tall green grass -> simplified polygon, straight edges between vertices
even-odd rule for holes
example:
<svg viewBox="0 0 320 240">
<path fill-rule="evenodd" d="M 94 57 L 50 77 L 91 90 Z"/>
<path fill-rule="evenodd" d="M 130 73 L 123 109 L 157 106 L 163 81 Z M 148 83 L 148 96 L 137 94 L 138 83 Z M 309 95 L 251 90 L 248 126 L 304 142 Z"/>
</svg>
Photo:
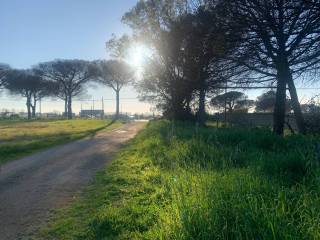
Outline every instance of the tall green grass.
<svg viewBox="0 0 320 240">
<path fill-rule="evenodd" d="M 126 149 L 121 152 L 111 166 L 99 174 L 94 182 L 85 193 L 70 207 L 60 212 L 49 226 L 42 233 L 45 238 L 60 239 L 209 239 L 320 239 L 320 179 L 316 148 L 319 137 L 293 135 L 282 138 L 275 136 L 267 129 L 213 128 L 215 127 L 199 128 L 189 123 L 173 123 L 165 121 L 153 122 L 132 141 Z"/>
</svg>

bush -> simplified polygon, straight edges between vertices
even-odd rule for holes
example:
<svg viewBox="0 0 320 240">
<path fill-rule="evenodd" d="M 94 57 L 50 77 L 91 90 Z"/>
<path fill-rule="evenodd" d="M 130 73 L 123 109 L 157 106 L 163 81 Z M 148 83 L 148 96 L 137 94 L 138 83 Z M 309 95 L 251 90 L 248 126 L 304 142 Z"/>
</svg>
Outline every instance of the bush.
<svg viewBox="0 0 320 240">
<path fill-rule="evenodd" d="M 320 134 L 320 113 L 318 112 L 313 113 L 305 114 L 305 122 L 308 133 L 313 134 Z"/>
</svg>

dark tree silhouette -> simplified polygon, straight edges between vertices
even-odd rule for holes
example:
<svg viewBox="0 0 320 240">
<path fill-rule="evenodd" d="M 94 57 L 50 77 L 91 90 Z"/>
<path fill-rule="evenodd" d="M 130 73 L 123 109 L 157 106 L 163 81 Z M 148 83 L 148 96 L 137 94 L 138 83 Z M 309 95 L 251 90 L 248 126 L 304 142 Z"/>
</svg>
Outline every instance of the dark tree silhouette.
<svg viewBox="0 0 320 240">
<path fill-rule="evenodd" d="M 237 50 L 233 52 L 233 56 L 231 59 L 249 70 L 268 78 L 267 80 L 275 80 L 277 84 L 276 102 L 274 112 L 274 130 L 277 134 L 282 135 L 284 128 L 285 109 L 286 101 L 286 87 L 288 86 L 297 123 L 300 133 L 305 133 L 304 123 L 294 81 L 295 78 L 308 71 L 314 70 L 318 65 L 320 61 L 320 2 L 317 0 L 298 0 L 294 1 L 276 0 L 264 1 L 266 0 L 237 0 L 233 1 L 220 1 L 221 5 L 222 19 L 228 19 L 224 21 L 227 35 L 226 40 L 235 32 L 239 37 Z"/>
<path fill-rule="evenodd" d="M 87 61 L 74 59 L 76 60 L 57 60 L 45 63 L 41 63 L 35 67 L 35 71 L 39 74 L 44 78 L 55 82 L 58 86 L 57 96 L 65 101 L 65 114 L 67 115 L 68 119 L 72 119 L 72 101 L 73 97 L 78 96 L 84 91 L 84 85 L 96 77 L 96 73 L 91 63 Z"/>
<path fill-rule="evenodd" d="M 204 123 L 206 114 L 205 113 L 206 98 L 208 93 L 217 85 L 218 80 L 222 80 L 217 72 L 212 60 L 213 52 L 213 42 L 212 38 L 217 33 L 212 16 L 211 12 L 205 10 L 201 3 L 205 1 L 181 1 L 177 0 L 161 1 L 162 0 L 155 1 L 149 0 L 147 1 L 139 1 L 136 6 L 124 15 L 123 21 L 131 27 L 138 39 L 140 39 L 151 48 L 154 53 L 146 67 L 142 81 L 139 85 L 142 100 L 146 100 L 155 103 L 157 107 L 161 109 L 166 117 L 173 119 L 184 120 L 192 118 L 192 113 L 197 112 L 197 118 L 200 123 Z M 196 105 L 195 109 L 190 109 Z"/>
<path fill-rule="evenodd" d="M 179 120 L 186 120 L 191 118 L 191 109 L 190 104 L 193 98 L 192 93 L 192 89 L 190 89 L 190 85 L 183 72 L 184 71 L 173 71 L 169 71 L 168 65 L 165 65 L 162 61 L 156 59 L 152 59 L 145 67 L 142 80 L 139 84 L 138 90 L 140 94 L 140 99 L 144 101 L 148 101 L 156 105 L 158 109 L 163 111 L 164 116 L 170 119 Z M 171 66 L 173 70 L 177 67 L 177 65 Z"/>
<path fill-rule="evenodd" d="M 222 76 L 218 66 L 220 59 L 221 50 L 217 41 L 219 37 L 219 32 L 216 24 L 215 17 L 213 13 L 205 10 L 203 7 L 199 7 L 194 13 L 183 16 L 177 21 L 177 25 L 185 31 L 181 32 L 184 36 L 182 40 L 183 44 L 183 52 L 182 56 L 184 60 L 184 70 L 189 81 L 193 86 L 198 101 L 197 120 L 201 125 L 205 124 L 206 118 L 206 101 L 208 94 L 217 92 L 217 87 L 220 87 L 225 78 Z M 219 54 L 215 53 L 219 50 Z"/>
<path fill-rule="evenodd" d="M 0 89 L 4 88 L 6 84 L 6 77 L 10 69 L 10 66 L 6 64 L 0 63 Z"/>
<path fill-rule="evenodd" d="M 260 96 L 258 96 L 256 103 L 256 109 L 254 109 L 258 112 L 273 112 L 276 100 L 276 92 L 271 90 L 265 93 L 264 93 Z"/>
<path fill-rule="evenodd" d="M 211 99 L 211 104 L 212 106 L 220 109 L 225 109 L 226 107 L 227 112 L 231 113 L 235 110 L 247 110 L 250 108 L 254 105 L 254 101 L 252 100 L 248 100 L 246 95 L 244 93 L 235 91 L 231 91 L 217 96 Z"/>
<path fill-rule="evenodd" d="M 273 113 L 274 111 L 275 104 L 276 100 L 276 92 L 272 90 L 262 94 L 260 97 L 259 95 L 256 102 L 256 106 L 255 110 L 258 112 L 269 112 Z M 289 98 L 286 98 L 286 112 L 290 112 L 292 110 L 292 106 L 291 101 Z"/>
<path fill-rule="evenodd" d="M 128 84 L 133 82 L 134 77 L 134 73 L 135 74 L 133 70 L 128 64 L 123 61 L 117 60 L 111 60 L 107 61 L 98 61 L 96 62 L 97 72 L 97 76 L 100 82 L 105 85 L 111 88 L 115 91 L 116 97 L 116 107 L 115 118 L 117 119 L 119 118 L 120 96 L 120 92 L 123 87 Z"/>
<path fill-rule="evenodd" d="M 36 74 L 31 70 L 12 70 L 8 73 L 6 83 L 6 87 L 12 94 L 16 94 L 26 98 L 26 103 L 28 115 L 28 120 L 36 116 L 36 107 L 38 100 L 44 97 L 50 96 L 54 92 L 54 88 L 52 83 L 48 81 L 43 80 L 40 76 Z"/>
<path fill-rule="evenodd" d="M 122 37 L 117 37 L 117 36 L 113 34 L 111 38 L 106 43 L 106 47 L 108 52 L 110 53 L 111 57 L 122 60 L 126 58 L 131 44 L 131 39 L 126 35 L 120 36 Z"/>
<path fill-rule="evenodd" d="M 132 43 L 132 39 L 131 39 L 126 35 L 119 37 L 113 34 L 110 40 L 106 41 L 106 47 L 111 57 L 112 57 L 116 60 L 104 61 L 100 61 L 99 65 L 99 70 L 100 82 L 101 82 L 114 90 L 116 94 L 116 107 L 115 118 L 117 119 L 119 118 L 120 98 L 120 92 L 123 86 L 128 85 L 130 82 L 133 83 L 134 77 L 134 72 L 132 68 L 127 64 L 126 64 L 125 60 L 128 56 L 128 52 Z"/>
<path fill-rule="evenodd" d="M 142 80 L 139 85 L 141 95 L 141 99 L 150 101 L 156 104 L 157 107 L 162 110 L 165 116 L 172 119 L 177 119 L 184 120 L 189 118 L 191 110 L 190 105 L 192 99 L 193 91 L 190 87 L 189 80 L 186 75 L 183 49 L 183 39 L 185 36 L 177 21 L 179 17 L 187 13 L 187 3 L 180 1 L 180 5 L 177 1 L 156 1 L 148 0 L 146 1 L 139 1 L 136 6 L 124 15 L 123 22 L 130 26 L 133 30 L 138 39 L 142 40 L 154 53 L 147 64 L 143 76 Z"/>
</svg>

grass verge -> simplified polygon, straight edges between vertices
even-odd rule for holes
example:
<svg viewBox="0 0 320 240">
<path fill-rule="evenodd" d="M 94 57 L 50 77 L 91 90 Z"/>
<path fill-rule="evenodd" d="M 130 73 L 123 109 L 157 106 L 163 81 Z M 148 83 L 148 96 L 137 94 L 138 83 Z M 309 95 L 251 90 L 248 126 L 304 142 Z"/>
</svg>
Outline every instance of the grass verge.
<svg viewBox="0 0 320 240">
<path fill-rule="evenodd" d="M 319 137 L 288 136 L 284 138 L 277 137 L 265 129 L 207 128 L 198 128 L 190 124 L 159 121 L 150 123 L 117 157 L 110 166 L 98 174 L 93 183 L 75 203 L 65 209 L 59 210 L 49 226 L 42 230 L 41 237 L 47 239 L 187 239 L 320 239 L 320 205 L 319 164 L 315 150 Z"/>
<path fill-rule="evenodd" d="M 30 122 L 22 121 L 0 121 L 0 129 L 1 133 L 0 140 L 0 164 L 23 157 L 56 145 L 62 144 L 82 138 L 86 136 L 94 134 L 98 131 L 106 128 L 110 130 L 120 126 L 121 122 L 112 123 L 112 120 L 70 120 L 48 121 L 43 121 L 39 120 Z"/>
</svg>

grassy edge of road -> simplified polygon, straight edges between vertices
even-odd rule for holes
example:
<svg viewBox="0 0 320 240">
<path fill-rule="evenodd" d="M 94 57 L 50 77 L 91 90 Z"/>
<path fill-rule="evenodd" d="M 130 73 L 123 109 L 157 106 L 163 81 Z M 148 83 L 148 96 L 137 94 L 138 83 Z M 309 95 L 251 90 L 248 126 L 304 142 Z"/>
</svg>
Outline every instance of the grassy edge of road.
<svg viewBox="0 0 320 240">
<path fill-rule="evenodd" d="M 314 157 L 314 143 L 319 141 L 319 137 L 289 136 L 285 138 L 279 138 L 266 129 L 209 128 L 199 128 L 190 124 L 159 121 L 149 123 L 117 156 L 113 162 L 104 170 L 99 172 L 92 184 L 70 206 L 58 211 L 49 224 L 39 235 L 41 239 L 84 239 L 88 240 L 93 239 L 207 239 L 320 239 L 320 207 L 319 166 Z"/>
<path fill-rule="evenodd" d="M 0 144 L 0 166 L 10 161 L 16 160 L 23 157 L 26 157 L 38 152 L 43 151 L 52 147 L 64 144 L 84 138 L 90 136 L 94 136 L 98 131 L 105 130 L 111 131 L 121 126 L 123 123 L 119 121 L 106 120 L 104 121 L 99 119 L 99 123 L 95 122 L 96 120 L 60 120 L 51 122 L 43 121 L 19 122 L 14 123 L 8 122 L 7 124 L 9 128 L 14 128 L 20 124 L 23 124 L 24 128 L 26 128 L 30 125 L 31 130 L 32 129 L 31 125 L 44 124 L 61 123 L 65 122 L 70 124 L 70 126 L 57 126 L 57 129 L 52 129 L 50 133 L 43 134 L 43 135 L 35 133 L 33 135 L 32 130 L 29 137 L 28 135 L 25 141 L 26 136 L 21 136 L 22 139 L 14 140 L 7 141 Z M 87 126 L 82 130 L 73 131 L 73 129 L 77 129 L 77 123 L 84 123 L 86 121 L 86 124 L 92 124 L 92 126 Z M 65 132 L 60 132 L 60 127 L 65 127 Z M 15 131 L 19 131 L 18 127 Z M 2 123 L 2 128 L 4 125 Z"/>
</svg>

